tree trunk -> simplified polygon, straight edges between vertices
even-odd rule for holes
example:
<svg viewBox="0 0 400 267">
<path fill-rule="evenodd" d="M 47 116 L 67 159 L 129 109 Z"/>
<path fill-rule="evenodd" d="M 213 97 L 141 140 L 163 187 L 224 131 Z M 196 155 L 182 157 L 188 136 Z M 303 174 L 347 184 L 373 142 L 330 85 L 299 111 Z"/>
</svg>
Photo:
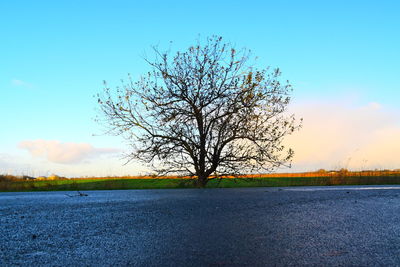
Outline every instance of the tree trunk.
<svg viewBox="0 0 400 267">
<path fill-rule="evenodd" d="M 204 175 L 199 175 L 197 180 L 196 183 L 197 187 L 202 188 L 204 188 L 206 185 L 208 181 L 208 177 Z"/>
</svg>

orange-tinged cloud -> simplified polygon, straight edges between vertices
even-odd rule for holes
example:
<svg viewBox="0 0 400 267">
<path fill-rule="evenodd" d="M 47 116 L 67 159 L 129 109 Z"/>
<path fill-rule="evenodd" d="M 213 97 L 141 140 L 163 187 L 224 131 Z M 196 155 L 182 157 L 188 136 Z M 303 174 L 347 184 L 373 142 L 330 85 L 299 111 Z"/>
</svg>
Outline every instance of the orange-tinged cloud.
<svg viewBox="0 0 400 267">
<path fill-rule="evenodd" d="M 400 111 L 388 109 L 378 103 L 372 103 L 362 106 L 354 106 L 354 103 L 345 103 L 338 100 L 331 102 L 304 102 L 292 108 L 296 115 L 304 118 L 303 128 L 297 133 L 287 138 L 287 144 L 294 148 L 296 154 L 293 161 L 293 169 L 306 170 L 324 168 L 329 169 L 333 168 L 366 169 L 389 169 L 400 168 L 400 158 L 398 154 L 400 147 Z"/>
<path fill-rule="evenodd" d="M 51 162 L 68 164 L 81 162 L 84 160 L 102 155 L 103 154 L 111 153 L 115 153 L 119 151 L 118 149 L 110 148 L 94 148 L 91 144 L 85 143 L 77 143 L 67 142 L 63 143 L 59 141 L 55 140 L 44 140 L 40 139 L 38 140 L 31 140 L 23 141 L 19 143 L 19 148 L 25 149 L 29 151 L 32 156 L 45 158 Z"/>
</svg>

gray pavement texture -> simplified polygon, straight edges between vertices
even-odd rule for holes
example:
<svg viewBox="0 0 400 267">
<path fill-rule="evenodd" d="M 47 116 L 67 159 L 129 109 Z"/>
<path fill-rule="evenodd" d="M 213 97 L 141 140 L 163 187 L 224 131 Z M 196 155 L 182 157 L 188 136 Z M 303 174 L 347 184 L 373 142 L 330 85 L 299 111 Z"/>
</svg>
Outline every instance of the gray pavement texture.
<svg viewBox="0 0 400 267">
<path fill-rule="evenodd" d="M 73 192 L 0 193 L 0 266 L 292 266 L 400 266 L 400 186 L 355 187 L 298 187 L 276 188 L 210 189 L 84 191 L 88 196 L 66 196 L 78 194 Z"/>
</svg>

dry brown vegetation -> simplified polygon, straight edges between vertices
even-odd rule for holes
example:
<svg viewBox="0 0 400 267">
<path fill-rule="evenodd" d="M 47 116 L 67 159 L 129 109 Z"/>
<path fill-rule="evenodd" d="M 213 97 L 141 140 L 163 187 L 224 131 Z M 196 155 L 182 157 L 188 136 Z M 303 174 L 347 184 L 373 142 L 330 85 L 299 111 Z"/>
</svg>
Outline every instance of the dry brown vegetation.
<svg viewBox="0 0 400 267">
<path fill-rule="evenodd" d="M 324 170 L 320 170 L 312 172 L 279 173 L 257 174 L 249 174 L 234 176 L 218 176 L 220 177 L 211 176 L 211 178 L 270 178 L 311 177 L 369 177 L 392 176 L 400 176 L 400 170 L 371 170 L 355 171 L 351 171 L 344 169 L 339 170 L 332 170 L 328 171 Z M 191 179 L 194 177 L 186 176 L 175 176 L 171 175 L 167 176 L 144 175 L 140 176 L 118 176 L 96 177 L 72 178 L 69 179 L 155 179 Z"/>
<path fill-rule="evenodd" d="M 313 177 L 371 177 L 394 176 L 400 176 L 400 170 L 371 170 L 355 171 L 351 171 L 344 169 L 339 170 L 332 170 L 328 171 L 324 170 L 320 170 L 312 172 L 279 173 L 255 174 L 249 174 L 233 176 L 211 176 L 211 178 L 268 178 Z M 148 175 L 132 176 L 111 176 L 81 177 L 77 177 L 69 178 L 61 177 L 56 175 L 52 175 L 48 177 L 41 176 L 36 178 L 35 180 L 62 180 L 66 179 L 71 180 L 92 180 L 96 179 L 100 180 L 109 179 L 192 179 L 195 177 L 187 176 L 175 176 L 171 175 L 165 176 Z M 26 176 L 4 175 L 0 175 L 0 181 L 11 181 L 32 180 L 34 177 Z"/>
</svg>

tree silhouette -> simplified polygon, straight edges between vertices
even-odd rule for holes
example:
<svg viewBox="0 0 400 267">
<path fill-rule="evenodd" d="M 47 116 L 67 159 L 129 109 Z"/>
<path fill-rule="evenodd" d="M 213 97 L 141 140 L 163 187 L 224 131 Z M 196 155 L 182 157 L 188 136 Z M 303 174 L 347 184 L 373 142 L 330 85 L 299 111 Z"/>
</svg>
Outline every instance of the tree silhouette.
<svg viewBox="0 0 400 267">
<path fill-rule="evenodd" d="M 282 143 L 284 136 L 291 134 L 301 126 L 292 115 L 284 115 L 290 100 L 291 86 L 287 80 L 283 85 L 280 80 L 281 73 L 279 69 L 266 69 L 260 70 L 248 64 L 251 60 L 250 51 L 246 49 L 237 51 L 229 44 L 223 42 L 221 37 L 212 36 L 206 39 L 204 45 L 200 42 L 183 52 L 178 52 L 171 58 L 169 52 L 164 53 L 154 46 L 155 60 L 145 59 L 152 70 L 135 82 L 129 75 L 129 80 L 112 91 L 105 82 L 104 92 L 98 95 L 101 117 L 110 128 L 111 133 L 124 136 L 132 146 L 132 151 L 127 156 L 129 160 L 138 159 L 150 164 L 160 174 L 176 173 L 194 176 L 199 186 L 204 187 L 212 175 L 231 175 L 261 171 L 271 171 L 282 165 L 289 165 L 293 154 L 291 149 L 286 150 Z"/>
</svg>

